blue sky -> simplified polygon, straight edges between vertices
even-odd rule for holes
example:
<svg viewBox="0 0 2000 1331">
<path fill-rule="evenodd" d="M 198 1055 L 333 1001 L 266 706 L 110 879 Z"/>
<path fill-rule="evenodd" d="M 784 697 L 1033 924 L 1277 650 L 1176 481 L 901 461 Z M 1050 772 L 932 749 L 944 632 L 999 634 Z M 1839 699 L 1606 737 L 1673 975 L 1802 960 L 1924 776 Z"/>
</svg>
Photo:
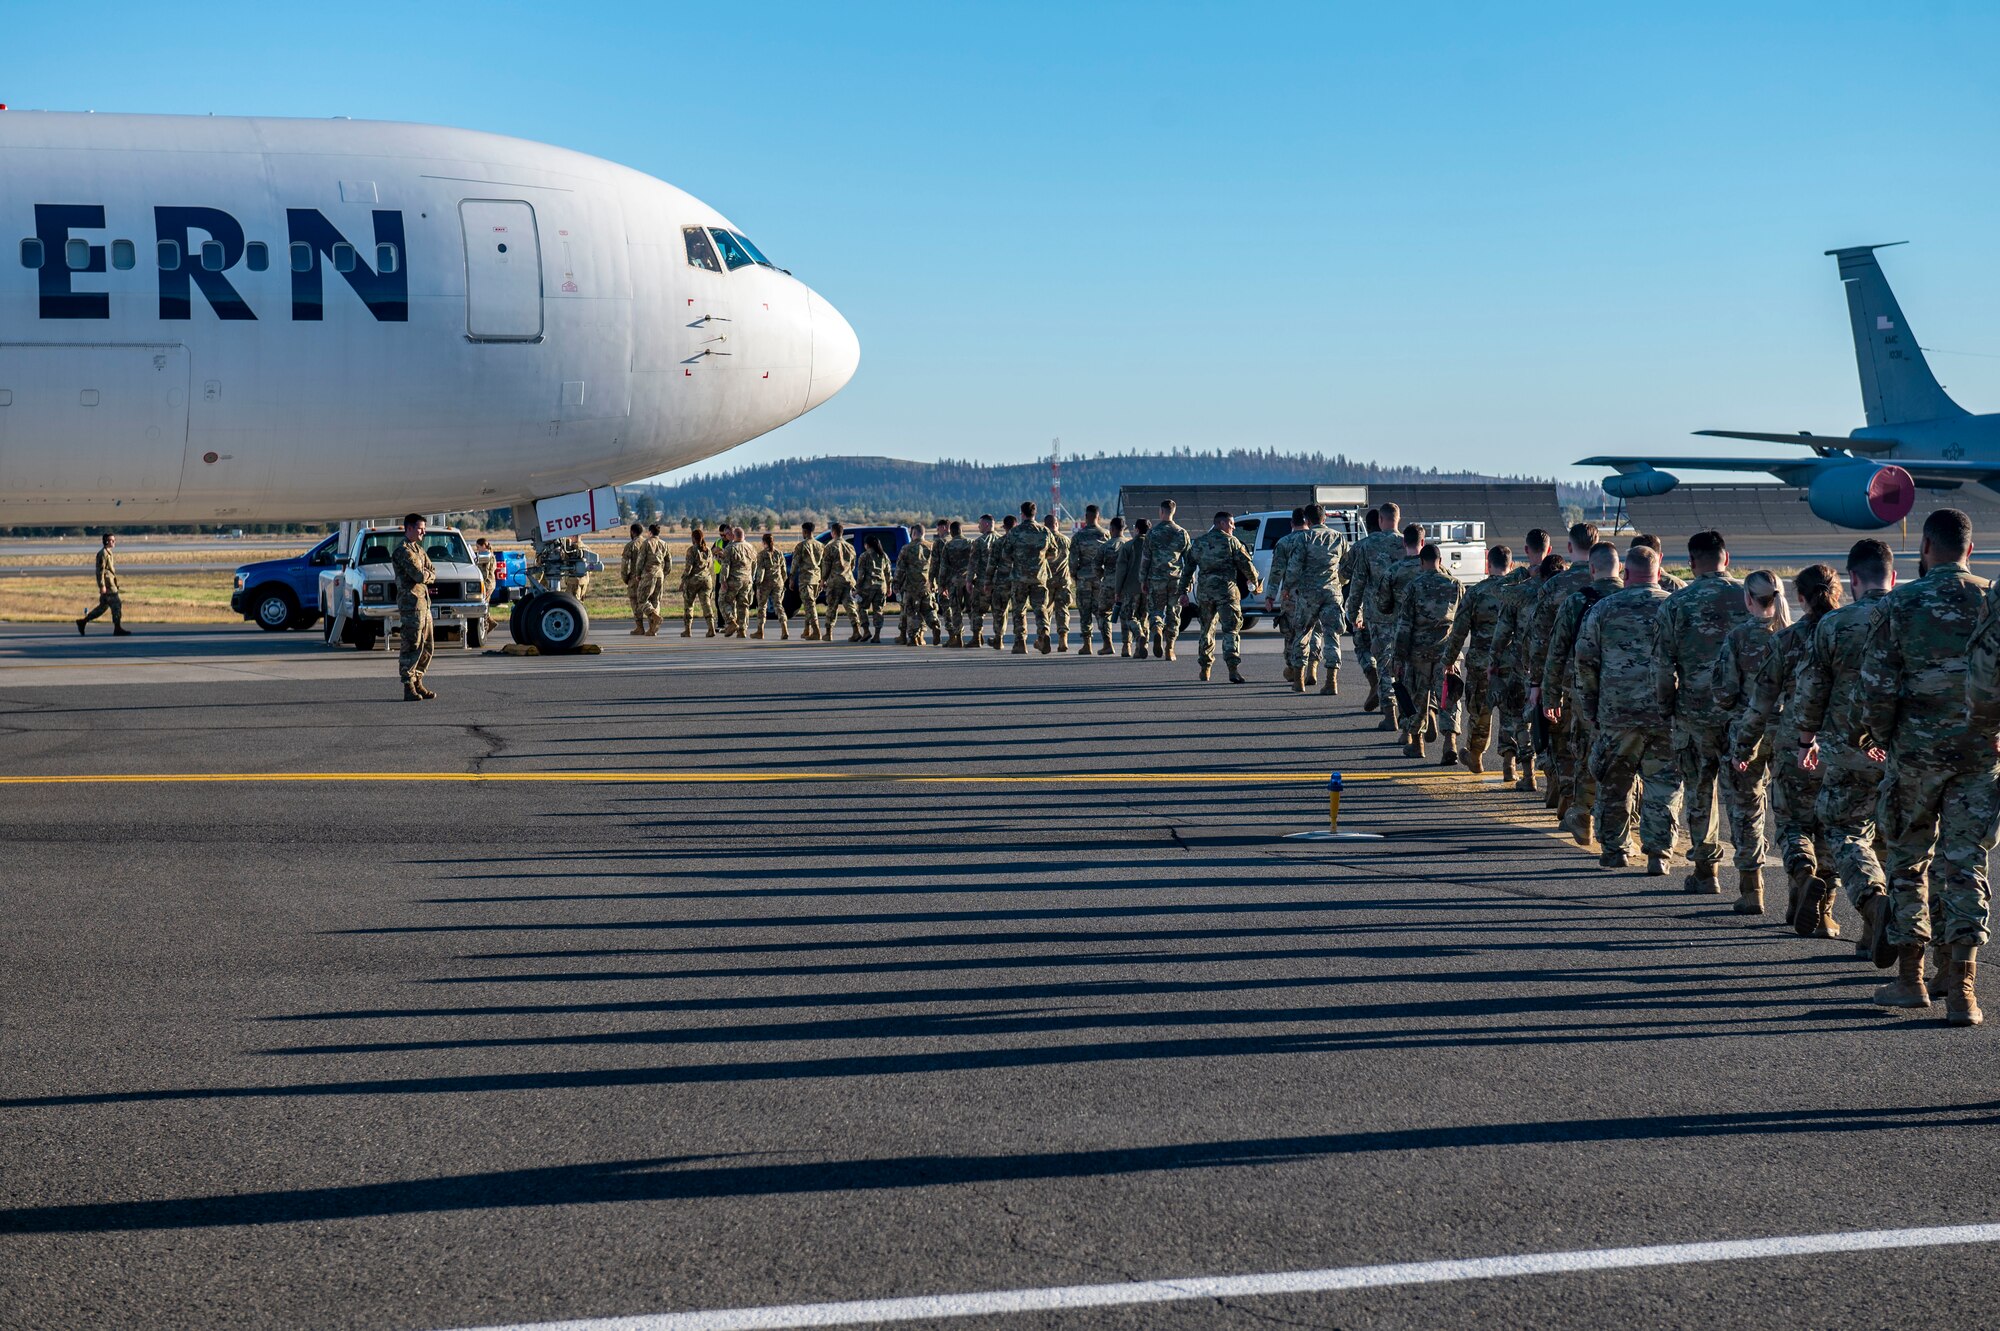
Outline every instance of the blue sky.
<svg viewBox="0 0 2000 1331">
<path fill-rule="evenodd" d="M 1263 445 L 1508 472 L 1588 476 L 1566 464 L 1600 448 L 1689 450 L 1696 427 L 1844 431 L 1862 422 L 1841 293 L 1827 247 L 1908 239 L 1884 264 L 1924 345 L 1984 354 L 1934 356 L 1939 375 L 1969 409 L 2000 410 L 1999 79 L 2000 7 L 1987 4 L 1366 5 L 1178 4 L 341 5 L 317 11 L 219 2 L 173 11 L 110 0 L 86 10 L 16 6 L 0 68 L 0 102 L 61 109 L 355 116 L 461 124 L 584 149 L 658 175 L 712 203 L 848 314 L 864 342 L 861 374 L 827 407 L 710 465 L 825 452 L 1025 460 L 1060 435 L 1069 450 Z"/>
</svg>

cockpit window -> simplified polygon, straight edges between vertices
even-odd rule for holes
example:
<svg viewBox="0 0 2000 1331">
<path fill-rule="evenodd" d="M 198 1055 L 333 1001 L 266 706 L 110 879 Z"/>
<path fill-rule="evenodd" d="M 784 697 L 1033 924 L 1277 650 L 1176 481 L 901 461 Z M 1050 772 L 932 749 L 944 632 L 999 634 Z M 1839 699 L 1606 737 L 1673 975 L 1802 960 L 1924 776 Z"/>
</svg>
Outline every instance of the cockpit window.
<svg viewBox="0 0 2000 1331">
<path fill-rule="evenodd" d="M 776 268 L 757 247 L 746 237 L 740 233 L 730 232 L 729 235 L 738 242 L 757 264 L 767 267 Z"/>
<path fill-rule="evenodd" d="M 692 266 L 712 272 L 722 272 L 722 267 L 709 240 L 707 233 L 700 226 L 683 227 L 684 240 L 688 263 Z"/>
<path fill-rule="evenodd" d="M 731 271 L 754 264 L 756 260 L 733 233 L 719 228 L 711 228 L 710 232 L 724 264 Z"/>
</svg>

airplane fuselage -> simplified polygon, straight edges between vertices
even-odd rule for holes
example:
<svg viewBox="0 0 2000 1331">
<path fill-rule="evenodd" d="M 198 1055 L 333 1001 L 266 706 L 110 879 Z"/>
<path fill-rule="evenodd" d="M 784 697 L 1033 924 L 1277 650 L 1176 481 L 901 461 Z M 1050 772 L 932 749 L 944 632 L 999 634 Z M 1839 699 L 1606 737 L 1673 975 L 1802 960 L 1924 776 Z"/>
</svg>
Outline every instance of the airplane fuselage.
<svg viewBox="0 0 2000 1331">
<path fill-rule="evenodd" d="M 0 214 L 14 229 L 0 247 L 0 524 L 326 519 L 392 511 L 491 507 L 629 481 L 706 458 L 792 420 L 838 391 L 855 369 L 859 349 L 844 319 L 799 280 L 750 256 L 726 218 L 673 186 L 606 161 L 543 145 L 463 130 L 366 122 L 55 114 L 0 112 Z"/>
</svg>

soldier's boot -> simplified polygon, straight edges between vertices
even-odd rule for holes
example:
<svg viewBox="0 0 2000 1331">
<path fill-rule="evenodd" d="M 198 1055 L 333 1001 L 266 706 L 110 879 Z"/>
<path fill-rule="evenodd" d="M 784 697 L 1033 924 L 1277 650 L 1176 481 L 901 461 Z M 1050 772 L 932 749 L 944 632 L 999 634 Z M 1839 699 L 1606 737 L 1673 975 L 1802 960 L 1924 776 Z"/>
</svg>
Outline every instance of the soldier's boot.
<svg viewBox="0 0 2000 1331">
<path fill-rule="evenodd" d="M 1841 930 L 1834 914 L 1834 905 L 1836 893 L 1835 883 L 1830 876 L 1813 880 L 1820 886 L 1814 900 L 1815 908 L 1811 922 L 1810 936 L 1821 938 L 1834 939 L 1841 937 Z"/>
<path fill-rule="evenodd" d="M 1406 757 L 1421 758 L 1426 757 L 1425 742 L 1420 732 L 1406 733 L 1403 752 Z"/>
<path fill-rule="evenodd" d="M 1565 802 L 1560 787 L 1553 772 L 1545 772 L 1546 779 L 1544 793 L 1544 808 L 1558 811 L 1557 817 L 1561 817 L 1560 806 Z"/>
<path fill-rule="evenodd" d="M 430 690 L 421 681 L 417 681 L 413 686 L 421 698 L 425 700 L 429 700 L 434 699 L 438 696 L 435 691 Z"/>
<path fill-rule="evenodd" d="M 1319 675 L 1320 657 L 1316 655 L 1307 658 L 1304 665 L 1303 674 L 1303 682 L 1309 687 L 1316 683 Z"/>
<path fill-rule="evenodd" d="M 1927 982 L 1927 992 L 1933 1000 L 1945 1000 L 1951 987 L 1952 958 L 1950 945 L 1934 939 L 1930 947 L 1931 957 L 1936 969 Z"/>
<path fill-rule="evenodd" d="M 1302 694 L 1306 691 L 1307 684 L 1302 672 L 1287 667 L 1285 674 L 1291 682 L 1292 692 Z"/>
<path fill-rule="evenodd" d="M 765 629 L 763 623 L 760 621 L 756 629 L 750 633 L 749 637 L 755 639 L 762 640 L 765 636 Z"/>
<path fill-rule="evenodd" d="M 1761 915 L 1764 910 L 1764 895 L 1761 880 L 1761 870 L 1757 869 L 1738 870 L 1739 897 L 1732 909 L 1734 913 L 1745 915 Z"/>
<path fill-rule="evenodd" d="M 1588 847 L 1593 839 L 1593 816 L 1589 811 L 1572 809 L 1560 824 L 1563 830 L 1568 831 L 1579 846 Z"/>
<path fill-rule="evenodd" d="M 1460 755 L 1460 760 L 1469 772 L 1476 775 L 1484 773 L 1483 754 L 1473 752 L 1469 748 Z"/>
<path fill-rule="evenodd" d="M 1668 854 L 1657 852 L 1648 852 L 1646 873 L 1647 877 L 1662 877 L 1667 876 L 1670 858 Z M 1714 890 L 1720 891 L 1719 886 Z"/>
<path fill-rule="evenodd" d="M 1722 891 L 1716 865 L 1695 863 L 1689 876 L 1684 882 L 1683 891 L 1690 894 L 1716 894 Z"/>
<path fill-rule="evenodd" d="M 1896 979 L 1874 991 L 1872 1001 L 1879 1006 L 1904 1009 L 1927 1009 L 1931 1002 L 1923 977 L 1925 946 L 1922 942 L 1911 942 L 1895 948 Z"/>
<path fill-rule="evenodd" d="M 1436 719 L 1434 715 L 1425 722 L 1424 736 L 1427 741 L 1438 739 L 1439 733 Z"/>
<path fill-rule="evenodd" d="M 990 646 L 996 651 L 1003 650 L 1003 644 L 1004 632 L 996 631 L 990 639 Z M 1017 641 L 1016 651 L 1025 651 L 1024 647 Z"/>
<path fill-rule="evenodd" d="M 635 636 L 640 636 L 644 634 L 645 630 L 643 624 L 643 615 L 635 621 L 635 627 L 629 631 L 630 635 Z"/>
<path fill-rule="evenodd" d="M 1607 846 L 1602 849 L 1598 862 L 1601 868 L 1614 869 L 1629 867 L 1630 859 L 1628 855 L 1622 848 Z"/>
<path fill-rule="evenodd" d="M 1247 682 L 1245 678 L 1240 672 L 1239 661 L 1230 658 L 1226 663 L 1229 681 L 1238 684 Z"/>
<path fill-rule="evenodd" d="M 1165 648 L 1164 659 L 1170 661 L 1174 661 L 1178 659 L 1173 641 L 1168 641 Z"/>
<path fill-rule="evenodd" d="M 1460 764 L 1461 758 L 1451 739 L 1447 736 L 1439 761 L 1439 767 L 1450 767 Z"/>
<path fill-rule="evenodd" d="M 1945 996 L 1947 1025 L 1955 1026 L 1976 1026 L 1983 1023 L 1983 1013 L 1977 1002 L 1975 991 L 1977 945 L 1960 943 L 1952 945 L 1951 955 L 1952 967 L 1951 985 Z"/>
<path fill-rule="evenodd" d="M 1895 963 L 1897 952 L 1895 946 L 1889 943 L 1886 936 L 1889 917 L 1889 904 L 1887 894 L 1882 892 L 1872 892 L 1861 903 L 1861 913 L 1866 931 L 1867 955 L 1876 968 L 1885 969 Z"/>
<path fill-rule="evenodd" d="M 718 635 L 712 624 L 708 628 L 705 637 L 712 638 Z"/>
<path fill-rule="evenodd" d="M 1056 642 L 1055 649 L 1057 652 L 1066 653 L 1069 651 L 1068 635 L 1065 632 Z"/>
<path fill-rule="evenodd" d="M 790 635 L 789 633 L 788 620 L 780 619 L 781 636 L 781 640 L 789 640 Z"/>
<path fill-rule="evenodd" d="M 691 619 L 684 619 L 683 631 L 681 637 L 691 637 Z"/>
<path fill-rule="evenodd" d="M 404 684 L 403 701 L 423 701 L 423 696 L 412 683 L 406 680 Z"/>
<path fill-rule="evenodd" d="M 1101 645 L 1096 654 L 1102 656 L 1109 656 L 1114 654 L 1108 629 L 1103 634 Z"/>
<path fill-rule="evenodd" d="M 1519 775 L 1516 761 L 1512 756 L 1503 757 L 1502 776 L 1503 783 L 1511 785 L 1516 781 Z"/>
<path fill-rule="evenodd" d="M 1209 682 L 1211 675 L 1211 666 L 1207 663 L 1200 663 L 1198 670 L 1198 680 L 1201 682 Z"/>
<path fill-rule="evenodd" d="M 1364 667 L 1364 674 L 1370 686 L 1362 707 L 1364 712 L 1375 712 L 1379 707 L 1381 702 L 1378 672 L 1374 665 Z"/>
<path fill-rule="evenodd" d="M 1784 918 L 1785 924 L 1794 928 L 1795 933 L 1805 937 L 1807 929 L 1800 926 L 1800 917 L 1815 900 L 1817 880 L 1801 867 L 1788 870 L 1788 895 Z"/>
<path fill-rule="evenodd" d="M 1300 667 L 1288 663 L 1283 669 L 1283 678 L 1288 682 L 1299 682 L 1302 674 Z"/>
<path fill-rule="evenodd" d="M 1037 650 L 1044 655 L 1050 654 L 1052 650 L 1051 638 L 1046 633 L 1037 635 Z"/>
<path fill-rule="evenodd" d="M 1130 659 L 1132 655 L 1132 645 L 1129 636 L 1122 641 L 1119 656 Z"/>
<path fill-rule="evenodd" d="M 1326 674 L 1325 680 L 1319 692 L 1322 696 L 1337 696 L 1339 692 L 1339 685 L 1338 670 L 1329 668 Z"/>
</svg>

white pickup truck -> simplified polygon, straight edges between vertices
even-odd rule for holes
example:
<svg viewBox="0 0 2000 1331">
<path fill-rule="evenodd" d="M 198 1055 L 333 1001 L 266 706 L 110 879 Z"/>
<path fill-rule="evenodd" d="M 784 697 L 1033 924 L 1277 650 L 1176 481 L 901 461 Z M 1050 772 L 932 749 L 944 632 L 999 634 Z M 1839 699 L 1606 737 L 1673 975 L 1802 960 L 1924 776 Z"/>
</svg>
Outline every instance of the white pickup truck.
<svg viewBox="0 0 2000 1331">
<path fill-rule="evenodd" d="M 399 617 L 393 555 L 404 539 L 401 525 L 384 524 L 363 525 L 356 530 L 346 553 L 319 575 L 319 605 L 328 641 L 349 644 L 368 651 L 397 629 Z M 434 630 L 439 641 L 455 633 L 464 647 L 477 648 L 483 645 L 487 611 L 483 585 L 472 554 L 457 528 L 431 527 L 424 541 L 434 567 L 435 580 L 430 599 Z"/>
</svg>

